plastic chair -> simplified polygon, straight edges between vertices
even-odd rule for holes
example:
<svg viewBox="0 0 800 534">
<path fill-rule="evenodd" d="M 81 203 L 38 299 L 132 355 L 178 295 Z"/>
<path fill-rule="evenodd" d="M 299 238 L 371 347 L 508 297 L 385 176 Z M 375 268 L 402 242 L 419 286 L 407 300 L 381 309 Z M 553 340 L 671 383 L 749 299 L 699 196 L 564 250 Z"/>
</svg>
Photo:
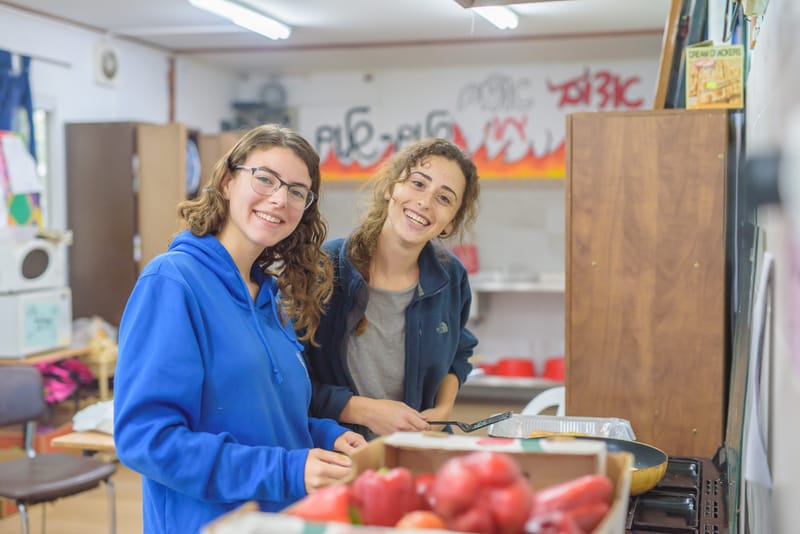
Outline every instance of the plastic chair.
<svg viewBox="0 0 800 534">
<path fill-rule="evenodd" d="M 556 416 L 565 416 L 565 386 L 558 386 L 539 392 L 522 410 L 520 415 L 538 415 L 548 408 L 556 407 Z"/>
<path fill-rule="evenodd" d="M 37 369 L 31 366 L 0 367 L 0 426 L 24 423 L 23 437 L 26 457 L 0 463 L 0 497 L 13 501 L 20 514 L 23 534 L 29 533 L 28 506 L 36 504 L 50 502 L 95 488 L 102 482 L 106 483 L 109 498 L 110 532 L 114 534 L 116 525 L 114 488 L 111 478 L 116 471 L 116 465 L 85 457 L 59 453 L 47 453 L 37 454 L 34 448 L 36 421 L 44 415 L 46 408 L 44 397 L 42 377 Z M 42 530 L 44 531 L 45 507 L 42 505 Z"/>
</svg>

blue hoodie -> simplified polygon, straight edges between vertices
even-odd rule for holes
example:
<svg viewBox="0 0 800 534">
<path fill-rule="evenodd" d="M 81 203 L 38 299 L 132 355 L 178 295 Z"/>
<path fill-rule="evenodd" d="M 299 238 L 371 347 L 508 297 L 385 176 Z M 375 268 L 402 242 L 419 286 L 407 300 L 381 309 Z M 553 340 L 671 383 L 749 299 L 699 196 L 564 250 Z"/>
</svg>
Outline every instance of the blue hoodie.
<svg viewBox="0 0 800 534">
<path fill-rule="evenodd" d="M 152 260 L 143 271 L 127 304 L 120 326 L 119 353 L 115 379 L 114 436 L 120 462 L 143 475 L 143 527 L 146 533 L 194 533 L 217 517 L 249 500 L 258 500 L 263 511 L 277 511 L 306 495 L 304 479 L 305 462 L 310 448 L 332 449 L 335 439 L 347 430 L 331 420 L 308 418 L 311 388 L 301 349 L 291 325 L 280 325 L 277 283 L 257 269 L 251 274 L 261 287 L 254 304 L 230 254 L 214 236 L 197 237 L 185 231 L 174 238 L 168 252 Z"/>
</svg>

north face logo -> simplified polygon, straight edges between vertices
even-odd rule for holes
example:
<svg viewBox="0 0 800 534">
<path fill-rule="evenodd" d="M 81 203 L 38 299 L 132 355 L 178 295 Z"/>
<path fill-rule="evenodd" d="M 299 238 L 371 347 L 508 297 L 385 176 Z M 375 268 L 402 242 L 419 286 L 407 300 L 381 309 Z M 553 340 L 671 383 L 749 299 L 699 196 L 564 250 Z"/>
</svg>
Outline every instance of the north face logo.
<svg viewBox="0 0 800 534">
<path fill-rule="evenodd" d="M 436 332 L 440 334 L 444 334 L 448 332 L 449 330 L 447 323 L 443 322 L 441 322 L 436 329 Z"/>
</svg>

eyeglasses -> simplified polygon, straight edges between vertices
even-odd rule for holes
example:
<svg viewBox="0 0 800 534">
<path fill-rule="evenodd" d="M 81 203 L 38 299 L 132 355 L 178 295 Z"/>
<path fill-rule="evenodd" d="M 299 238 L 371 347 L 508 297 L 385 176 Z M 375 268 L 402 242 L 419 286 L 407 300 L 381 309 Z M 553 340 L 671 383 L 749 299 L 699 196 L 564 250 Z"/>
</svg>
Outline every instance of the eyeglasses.
<svg viewBox="0 0 800 534">
<path fill-rule="evenodd" d="M 257 167 L 248 167 L 239 165 L 234 167 L 234 170 L 245 170 L 250 171 L 252 175 L 251 186 L 254 192 L 264 196 L 269 196 L 275 193 L 283 186 L 287 187 L 288 194 L 287 199 L 288 203 L 294 207 L 305 209 L 309 207 L 316 197 L 315 193 L 305 186 L 300 184 L 291 184 L 286 182 L 263 168 Z"/>
</svg>

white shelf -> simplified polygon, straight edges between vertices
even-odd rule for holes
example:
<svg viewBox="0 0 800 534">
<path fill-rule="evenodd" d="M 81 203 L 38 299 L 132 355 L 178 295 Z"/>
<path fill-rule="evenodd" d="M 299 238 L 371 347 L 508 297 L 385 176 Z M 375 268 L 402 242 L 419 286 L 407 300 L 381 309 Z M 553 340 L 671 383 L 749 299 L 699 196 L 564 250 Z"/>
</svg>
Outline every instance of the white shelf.
<svg viewBox="0 0 800 534">
<path fill-rule="evenodd" d="M 539 377 L 510 377 L 487 375 L 476 375 L 468 378 L 459 391 L 458 397 L 459 401 L 487 402 L 496 401 L 519 403 L 522 407 L 540 392 L 554 387 L 563 386 L 563 382 L 550 380 Z"/>
<path fill-rule="evenodd" d="M 563 278 L 554 277 L 553 279 L 541 280 L 533 276 L 527 277 L 515 277 L 507 276 L 497 273 L 477 273 L 470 276 L 470 285 L 472 290 L 476 292 L 527 292 L 550 293 L 563 293 L 565 290 L 565 284 Z"/>
</svg>

